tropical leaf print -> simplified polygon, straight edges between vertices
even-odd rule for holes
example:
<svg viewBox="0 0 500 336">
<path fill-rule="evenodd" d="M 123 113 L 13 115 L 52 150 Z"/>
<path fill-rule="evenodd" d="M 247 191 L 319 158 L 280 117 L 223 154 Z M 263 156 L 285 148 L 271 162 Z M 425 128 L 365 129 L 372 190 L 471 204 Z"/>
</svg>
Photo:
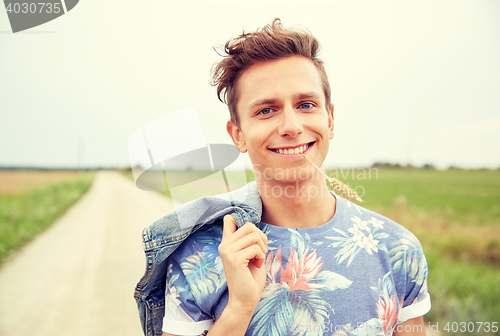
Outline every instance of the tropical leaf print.
<svg viewBox="0 0 500 336">
<path fill-rule="evenodd" d="M 169 280 L 171 276 L 172 270 L 172 265 L 173 264 L 169 263 L 167 268 L 167 272 L 166 274 L 167 280 L 168 278 Z M 169 285 L 172 285 L 173 283 L 173 281 L 170 282 L 170 280 L 169 281 Z"/>
<path fill-rule="evenodd" d="M 256 309 L 249 328 L 254 328 L 254 335 L 257 336 L 263 335 L 264 336 L 274 336 L 287 335 L 287 332 L 294 317 L 294 312 L 293 307 L 288 297 L 288 290 L 281 288 L 273 294 L 273 295 L 265 298 L 260 301 Z"/>
<path fill-rule="evenodd" d="M 171 278 L 170 276 L 169 283 L 169 287 L 173 287 L 174 286 L 174 282 L 179 278 L 179 274 L 174 274 Z"/>
<path fill-rule="evenodd" d="M 374 217 L 371 217 L 371 218 L 368 222 L 372 224 L 374 228 L 378 228 L 383 229 L 383 226 L 384 222 L 380 220 L 378 220 Z"/>
<path fill-rule="evenodd" d="M 422 285 L 427 275 L 427 267 L 424 255 L 417 238 L 413 234 L 404 233 L 401 238 L 396 241 L 391 245 L 395 246 L 390 250 L 390 260 L 393 266 L 393 270 L 396 272 L 400 272 L 404 275 L 410 276 L 417 285 Z"/>
<path fill-rule="evenodd" d="M 324 284 L 316 284 L 308 283 L 308 281 L 313 279 L 319 272 L 323 264 L 321 261 L 321 257 L 317 258 L 316 255 L 316 251 L 308 255 L 308 250 L 305 251 L 301 258 L 298 258 L 298 254 L 291 248 L 290 256 L 285 270 L 281 269 L 281 282 L 287 286 L 291 290 L 300 290 L 298 289 L 306 290 L 324 286 Z"/>
<path fill-rule="evenodd" d="M 330 305 L 322 299 L 321 294 L 322 294 L 321 290 L 299 290 L 287 293 L 289 300 L 292 304 L 294 311 L 293 323 L 289 331 L 294 336 L 318 336 L 323 335 L 323 327 L 328 319 L 329 310 L 332 310 Z"/>
<path fill-rule="evenodd" d="M 179 279 L 179 274 L 177 273 L 172 274 L 172 264 L 169 264 L 167 271 L 167 280 L 168 284 L 166 289 L 165 302 L 165 308 L 169 315 L 175 317 L 178 310 L 178 306 L 182 304 L 180 293 L 188 291 L 188 296 L 194 299 L 189 291 L 189 286 L 183 277 Z M 174 284 L 177 280 L 177 286 Z"/>
<path fill-rule="evenodd" d="M 323 244 L 323 241 L 321 241 L 311 242 L 310 236 L 306 233 L 303 234 L 303 236 L 293 229 L 288 229 L 288 230 L 291 234 L 291 248 L 298 252 L 297 253 L 297 254 L 299 258 L 301 258 L 306 249 L 319 246 L 319 245 Z"/>
<path fill-rule="evenodd" d="M 348 279 L 341 275 L 331 271 L 322 271 L 318 273 L 316 277 L 308 282 L 311 284 L 315 284 L 315 283 L 323 285 L 321 288 L 324 290 L 333 291 L 337 289 L 345 289 L 349 287 L 352 283 L 352 281 Z"/>
<path fill-rule="evenodd" d="M 383 277 L 378 279 L 378 288 L 370 287 L 379 293 L 379 298 L 377 304 L 377 311 L 382 327 L 384 334 L 391 334 L 398 321 L 400 311 L 403 306 L 403 296 L 398 300 L 393 281 L 391 277 L 391 271 L 388 271 Z"/>
<path fill-rule="evenodd" d="M 214 268 L 219 276 L 216 283 L 217 290 L 221 288 L 226 282 L 226 279 L 223 267 L 222 261 L 219 254 L 218 249 L 222 239 L 223 228 L 219 225 L 213 225 L 207 230 L 199 230 L 192 235 L 194 239 L 197 243 L 204 244 L 202 249 L 204 258 L 207 260 L 208 267 Z"/>
<path fill-rule="evenodd" d="M 202 298 L 214 292 L 219 286 L 219 275 L 214 267 L 210 267 L 202 252 L 196 252 L 196 253 L 184 259 L 185 261 L 180 265 L 186 277 L 186 279 L 190 287 L 192 293 L 197 302 L 201 302 Z"/>
<path fill-rule="evenodd" d="M 220 225 L 211 225 L 208 229 L 204 227 L 192 234 L 191 237 L 197 242 L 203 244 L 210 244 L 215 243 L 219 242 L 220 243 L 222 237 L 223 231 L 223 227 Z"/>
<path fill-rule="evenodd" d="M 323 331 L 322 327 L 328 318 L 328 314 L 331 309 L 330 305 L 321 298 L 322 291 L 317 289 L 315 290 L 302 290 L 290 291 L 283 287 L 272 295 L 262 300 L 257 307 L 251 323 L 249 327 L 254 329 L 253 336 L 275 336 L 286 335 L 309 336 L 323 335 Z"/>
<path fill-rule="evenodd" d="M 215 263 L 218 258 L 220 261 L 220 256 L 218 252 L 218 246 L 220 245 L 222 238 L 222 227 L 216 225 L 212 225 L 209 230 L 199 230 L 194 233 L 192 237 L 198 244 L 203 244 L 203 248 L 204 256 L 210 264 L 210 262 Z"/>
<path fill-rule="evenodd" d="M 300 258 L 303 254 L 306 248 L 305 243 L 303 238 L 296 230 L 292 229 L 288 229 L 288 230 L 291 234 L 291 245 L 290 243 L 291 248 L 295 250 L 296 251 L 296 255 Z"/>
<path fill-rule="evenodd" d="M 179 274 L 175 273 L 172 277 L 171 275 L 172 271 L 172 264 L 169 264 L 167 271 L 167 275 L 168 283 L 166 295 L 166 304 L 175 307 L 179 305 L 181 303 L 179 299 L 178 299 L 180 295 L 178 294 L 184 289 L 182 288 L 177 288 L 174 284 L 175 281 L 179 278 Z"/>
<path fill-rule="evenodd" d="M 392 331 L 393 331 L 397 323 L 399 316 L 399 312 L 403 305 L 403 297 L 398 301 L 395 293 L 387 300 L 386 300 L 379 296 L 379 302 L 377 302 L 377 311 L 380 321 L 381 319 L 384 334 L 392 335 Z"/>
<path fill-rule="evenodd" d="M 309 251 L 309 248 L 305 247 L 305 242 L 297 238 L 294 244 L 299 247 L 304 243 L 304 249 L 300 257 L 298 252 L 290 247 L 290 254 L 286 267 L 282 267 L 281 245 L 275 255 L 273 251 L 269 252 L 266 260 L 267 280 L 260 302 L 255 311 L 250 327 L 254 329 L 254 336 L 264 336 L 298 335 L 302 336 L 323 335 L 322 327 L 330 312 L 334 312 L 330 304 L 321 297 L 325 292 L 349 287 L 352 282 L 344 277 L 331 271 L 321 271 L 322 264 L 321 257 L 317 257 L 316 250 Z M 300 328 L 300 326 L 318 326 L 318 328 Z"/>
<path fill-rule="evenodd" d="M 179 296 L 176 294 L 186 291 L 186 287 L 190 287 L 189 286 L 185 280 L 185 278 L 183 284 L 180 278 L 179 280 L 179 275 L 180 274 L 176 273 L 172 275 L 172 264 L 169 264 L 168 268 L 167 269 L 167 279 L 168 283 L 167 290 L 167 294 L 174 294 L 175 298 Z M 177 282 L 177 287 L 175 284 L 176 280 Z"/>
<path fill-rule="evenodd" d="M 273 246 L 276 242 L 276 241 L 277 240 L 268 238 L 268 250 L 271 251 L 275 250 L 279 247 Z M 270 225 L 263 225 L 262 229 L 261 229 L 263 233 L 264 233 L 269 236 L 269 234 L 271 231 Z"/>
<path fill-rule="evenodd" d="M 388 237 L 389 235 L 384 232 L 380 232 L 380 229 L 383 228 L 383 222 L 379 221 L 372 217 L 369 221 L 361 220 L 359 217 L 355 216 L 351 218 L 353 226 L 347 230 L 347 232 L 336 228 L 333 230 L 339 234 L 339 236 L 327 236 L 326 238 L 334 241 L 328 246 L 336 248 L 340 247 L 340 249 L 335 256 L 337 260 L 338 264 L 340 264 L 347 259 L 347 267 L 351 264 L 357 254 L 364 250 L 371 255 L 380 251 L 388 253 L 387 247 L 380 240 Z M 370 228 L 369 223 L 373 226 Z"/>
<path fill-rule="evenodd" d="M 371 290 L 372 289 L 379 293 L 382 293 L 383 297 L 387 299 L 392 295 L 395 294 L 395 287 L 391 277 L 390 278 L 391 272 L 389 271 L 381 278 L 379 278 L 378 283 L 378 287 L 371 287 Z"/>
<path fill-rule="evenodd" d="M 357 205 L 349 201 L 346 202 L 346 203 L 348 207 L 349 208 L 353 207 L 357 210 L 360 215 L 363 212 L 360 210 L 364 210 L 367 211 L 364 208 Z"/>
</svg>

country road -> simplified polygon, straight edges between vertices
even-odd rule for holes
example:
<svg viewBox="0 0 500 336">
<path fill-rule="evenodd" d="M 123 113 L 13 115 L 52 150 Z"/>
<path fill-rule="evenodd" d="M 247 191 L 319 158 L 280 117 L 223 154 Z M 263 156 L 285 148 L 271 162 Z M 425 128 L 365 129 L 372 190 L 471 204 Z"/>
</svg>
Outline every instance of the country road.
<svg viewBox="0 0 500 336">
<path fill-rule="evenodd" d="M 143 335 L 133 294 L 134 287 L 144 272 L 145 262 L 141 239 L 141 229 L 172 210 L 170 202 L 160 194 L 138 190 L 130 180 L 116 172 L 101 171 L 97 175 L 93 185 L 87 194 L 50 228 L 30 243 L 0 269 L 0 336 L 78 336 Z"/>
</svg>

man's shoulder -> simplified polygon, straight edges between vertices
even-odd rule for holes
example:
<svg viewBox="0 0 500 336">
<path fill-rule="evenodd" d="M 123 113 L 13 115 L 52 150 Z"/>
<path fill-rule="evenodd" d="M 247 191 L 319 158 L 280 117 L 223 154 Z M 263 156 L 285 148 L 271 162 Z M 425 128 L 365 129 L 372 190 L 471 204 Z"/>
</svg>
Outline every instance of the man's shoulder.
<svg viewBox="0 0 500 336">
<path fill-rule="evenodd" d="M 366 227 L 370 230 L 376 229 L 385 232 L 388 236 L 389 239 L 393 239 L 397 237 L 402 237 L 407 236 L 412 238 L 410 239 L 417 239 L 410 230 L 393 220 L 381 214 L 345 199 L 340 200 L 346 204 L 343 208 L 344 212 L 344 221 L 346 225 L 353 225 L 355 224 L 364 228 Z"/>
</svg>

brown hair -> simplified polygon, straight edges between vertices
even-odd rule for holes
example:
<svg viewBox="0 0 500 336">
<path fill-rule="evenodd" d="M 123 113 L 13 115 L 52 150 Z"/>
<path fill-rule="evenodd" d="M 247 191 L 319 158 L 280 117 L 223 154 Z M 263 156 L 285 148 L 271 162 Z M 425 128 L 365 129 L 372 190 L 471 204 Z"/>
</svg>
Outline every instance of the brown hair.
<svg viewBox="0 0 500 336">
<path fill-rule="evenodd" d="M 319 72 L 326 101 L 326 108 L 330 106 L 331 94 L 330 85 L 322 62 L 317 56 L 320 42 L 308 31 L 287 29 L 282 26 L 280 19 L 276 18 L 273 22 L 252 33 L 243 33 L 239 36 L 228 41 L 224 47 L 225 57 L 212 70 L 212 85 L 217 87 L 217 94 L 220 101 L 227 104 L 230 112 L 231 120 L 236 126 L 241 127 L 236 107 L 239 97 L 237 85 L 241 74 L 252 65 L 260 61 L 271 60 L 293 56 L 302 56 L 311 60 Z"/>
</svg>

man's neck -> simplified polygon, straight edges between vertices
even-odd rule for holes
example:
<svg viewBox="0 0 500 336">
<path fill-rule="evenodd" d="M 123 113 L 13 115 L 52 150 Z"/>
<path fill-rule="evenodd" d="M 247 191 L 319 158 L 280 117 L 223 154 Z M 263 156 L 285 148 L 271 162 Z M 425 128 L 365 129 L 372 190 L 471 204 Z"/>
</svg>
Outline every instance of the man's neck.
<svg viewBox="0 0 500 336">
<path fill-rule="evenodd" d="M 263 207 L 262 222 L 278 226 L 290 228 L 297 228 L 316 227 L 324 224 L 333 218 L 336 210 L 336 199 L 329 191 L 326 185 L 324 178 L 320 177 L 301 181 L 285 182 L 273 180 L 267 180 L 263 178 L 257 181 L 258 190 L 262 200 Z"/>
</svg>

